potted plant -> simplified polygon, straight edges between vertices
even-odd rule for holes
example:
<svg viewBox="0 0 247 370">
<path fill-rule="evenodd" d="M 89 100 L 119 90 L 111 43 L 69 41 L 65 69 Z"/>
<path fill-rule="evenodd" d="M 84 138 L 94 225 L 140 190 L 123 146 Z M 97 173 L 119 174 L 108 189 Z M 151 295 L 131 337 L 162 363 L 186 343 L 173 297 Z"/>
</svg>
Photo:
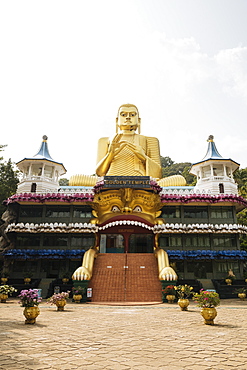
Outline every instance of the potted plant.
<svg viewBox="0 0 247 370">
<path fill-rule="evenodd" d="M 219 294 L 214 291 L 205 291 L 201 288 L 200 293 L 194 293 L 193 299 L 197 304 L 197 306 L 202 308 L 201 311 L 201 315 L 202 315 L 204 319 L 204 323 L 208 325 L 214 325 L 214 320 L 217 315 L 217 312 L 215 308 L 216 307 L 220 304 L 220 301 Z"/>
<path fill-rule="evenodd" d="M 3 271 L 1 274 L 1 282 L 3 285 L 7 283 L 9 275 L 8 273 Z"/>
<path fill-rule="evenodd" d="M 26 319 L 24 324 L 35 324 L 36 320 L 36 318 L 40 313 L 39 307 L 38 306 L 42 299 L 38 294 L 38 289 L 31 289 L 27 290 L 22 290 L 19 295 L 20 301 L 18 302 L 22 305 L 20 306 L 25 308 L 23 313 Z"/>
<path fill-rule="evenodd" d="M 26 284 L 30 284 L 32 276 L 33 276 L 33 274 L 31 270 L 27 270 L 25 271 L 24 271 L 23 275 L 24 279 L 24 283 Z"/>
<path fill-rule="evenodd" d="M 176 292 L 174 288 L 174 285 L 169 285 L 167 286 L 162 290 L 163 296 L 167 299 L 168 303 L 173 303 L 176 297 Z"/>
<path fill-rule="evenodd" d="M 7 285 L 1 285 L 0 288 L 0 297 L 1 303 L 6 303 L 6 301 L 9 295 L 10 297 L 14 292 L 18 292 L 17 291 L 14 287 Z"/>
<path fill-rule="evenodd" d="M 80 286 L 76 286 L 78 287 L 73 287 L 72 290 L 73 295 L 73 299 L 75 303 L 80 303 L 82 299 L 83 295 L 85 291 L 85 288 Z"/>
<path fill-rule="evenodd" d="M 244 271 L 243 276 L 243 278 L 247 284 L 247 271 Z"/>
<path fill-rule="evenodd" d="M 228 285 L 232 285 L 232 281 L 236 278 L 231 268 L 228 272 L 228 274 L 225 280 L 226 284 Z"/>
<path fill-rule="evenodd" d="M 238 296 L 240 299 L 241 300 L 245 300 L 246 296 L 247 289 L 243 287 L 241 288 L 239 288 L 234 291 L 234 292 L 238 294 Z"/>
<path fill-rule="evenodd" d="M 62 274 L 62 280 L 63 284 L 64 284 L 68 283 L 71 276 L 71 275 L 68 271 L 64 271 Z"/>
<path fill-rule="evenodd" d="M 193 287 L 190 286 L 186 284 L 184 285 L 173 286 L 176 292 L 179 299 L 178 300 L 178 304 L 180 307 L 182 311 L 187 311 L 188 309 L 190 295 L 193 294 Z"/>
<path fill-rule="evenodd" d="M 64 307 L 66 304 L 69 297 L 70 290 L 66 292 L 56 293 L 51 296 L 48 300 L 47 303 L 53 304 L 57 306 L 57 311 L 64 311 Z"/>
</svg>

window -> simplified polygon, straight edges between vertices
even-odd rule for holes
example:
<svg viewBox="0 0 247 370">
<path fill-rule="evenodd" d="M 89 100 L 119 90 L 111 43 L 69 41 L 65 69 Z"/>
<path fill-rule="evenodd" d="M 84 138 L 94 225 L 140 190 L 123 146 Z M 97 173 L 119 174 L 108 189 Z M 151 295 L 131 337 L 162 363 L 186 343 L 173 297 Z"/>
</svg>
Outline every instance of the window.
<svg viewBox="0 0 247 370">
<path fill-rule="evenodd" d="M 39 247 L 40 245 L 40 241 L 41 237 L 40 234 L 36 234 L 38 235 L 17 235 L 16 242 L 16 247 L 21 247 L 25 248 L 34 247 Z"/>
<path fill-rule="evenodd" d="M 20 210 L 20 214 L 19 212 L 20 217 L 38 217 L 42 217 L 42 206 L 31 206 L 33 205 L 26 207 L 21 207 Z"/>
<path fill-rule="evenodd" d="M 175 206 L 167 206 L 162 208 L 162 213 L 161 217 L 165 219 L 170 218 L 180 218 L 180 208 Z"/>
<path fill-rule="evenodd" d="M 221 183 L 219 185 L 219 193 L 224 193 L 224 185 L 225 184 Z"/>
<path fill-rule="evenodd" d="M 70 207 L 47 207 L 46 212 L 46 217 L 57 218 L 62 217 L 60 218 L 65 218 L 65 217 L 69 218 L 70 214 Z"/>
<path fill-rule="evenodd" d="M 90 208 L 86 207 L 76 207 L 75 209 L 74 207 L 73 214 L 73 218 L 92 218 L 92 213 Z"/>
<path fill-rule="evenodd" d="M 67 247 L 68 245 L 68 236 L 64 236 L 56 234 L 57 235 L 46 235 L 44 236 L 44 240 L 43 245 L 47 247 Z"/>
<path fill-rule="evenodd" d="M 228 273 L 228 272 L 231 268 L 233 272 L 238 272 L 239 270 L 239 266 L 238 261 L 219 261 L 221 262 L 217 262 L 217 272 L 224 273 L 224 274 Z"/>
<path fill-rule="evenodd" d="M 95 242 L 95 238 L 90 236 L 72 236 L 71 239 L 71 246 L 72 248 L 85 249 L 85 250 L 89 249 L 89 248 L 94 246 Z"/>
<path fill-rule="evenodd" d="M 210 215 L 212 219 L 224 219 L 233 218 L 233 212 L 232 207 L 224 207 L 218 206 L 220 207 L 211 207 L 210 210 Z"/>
<path fill-rule="evenodd" d="M 37 188 L 37 184 L 36 183 L 32 183 L 31 188 L 31 192 L 34 193 L 36 192 Z"/>
<path fill-rule="evenodd" d="M 159 246 L 163 249 L 168 249 L 169 247 L 169 236 L 165 236 L 161 235 L 159 238 Z"/>
<path fill-rule="evenodd" d="M 195 249 L 210 249 L 210 240 L 209 235 L 199 235 L 193 234 L 195 235 L 186 235 L 184 236 L 185 240 L 185 248 L 186 250 Z"/>
<path fill-rule="evenodd" d="M 102 234 L 100 238 L 100 253 L 123 253 L 124 251 L 124 237 L 120 234 Z"/>
<path fill-rule="evenodd" d="M 197 207 L 185 206 L 184 209 L 184 218 L 196 218 L 194 219 L 203 218 L 208 218 L 208 211 L 207 207 L 203 207 L 199 206 Z"/>
<path fill-rule="evenodd" d="M 161 235 L 159 238 L 159 245 L 162 249 L 166 250 L 167 249 L 181 249 L 182 247 L 182 236 L 178 234 L 176 235 Z"/>
<path fill-rule="evenodd" d="M 236 248 L 237 244 L 235 235 L 213 235 L 213 247 L 214 247 L 220 250 Z"/>
</svg>

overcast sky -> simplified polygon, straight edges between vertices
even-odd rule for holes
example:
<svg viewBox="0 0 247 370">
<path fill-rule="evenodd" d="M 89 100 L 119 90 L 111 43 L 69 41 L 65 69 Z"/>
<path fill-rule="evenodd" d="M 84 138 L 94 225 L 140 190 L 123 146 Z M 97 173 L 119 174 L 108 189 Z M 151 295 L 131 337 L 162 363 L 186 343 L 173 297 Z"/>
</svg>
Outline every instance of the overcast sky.
<svg viewBox="0 0 247 370">
<path fill-rule="evenodd" d="M 94 174 L 98 139 L 103 136 L 112 136 L 115 132 L 115 119 L 119 105 L 125 103 L 132 103 L 138 106 L 142 122 L 141 134 L 160 138 L 161 156 L 169 156 L 176 162 L 199 162 L 207 151 L 207 139 L 209 135 L 214 135 L 217 148 L 222 157 L 234 159 L 243 168 L 247 167 L 247 10 L 247 0 L 130 0 L 16 1 L 1 0 L 0 5 L 0 98 L 1 144 L 9 145 L 3 153 L 4 158 L 17 162 L 38 152 L 43 135 L 47 135 L 50 154 L 55 161 L 62 162 L 67 170 L 66 178 L 78 173 Z"/>
</svg>

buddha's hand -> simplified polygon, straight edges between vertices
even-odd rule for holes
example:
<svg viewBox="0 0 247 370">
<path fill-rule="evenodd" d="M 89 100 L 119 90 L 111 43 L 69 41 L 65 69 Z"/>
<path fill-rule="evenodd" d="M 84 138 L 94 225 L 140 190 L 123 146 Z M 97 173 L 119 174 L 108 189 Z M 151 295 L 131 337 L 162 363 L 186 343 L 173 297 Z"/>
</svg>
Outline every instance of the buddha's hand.
<svg viewBox="0 0 247 370">
<path fill-rule="evenodd" d="M 172 281 L 177 280 L 177 275 L 174 270 L 170 267 L 164 267 L 159 274 L 159 279 L 161 280 Z"/>
<path fill-rule="evenodd" d="M 128 142 L 124 145 L 129 147 L 128 148 L 142 161 L 145 161 L 147 157 L 145 153 L 143 148 L 141 146 L 133 144 L 129 142 Z"/>
<path fill-rule="evenodd" d="M 113 141 L 110 145 L 108 151 L 109 154 L 114 157 L 115 156 L 120 152 L 122 148 L 121 149 L 121 144 Z"/>
<path fill-rule="evenodd" d="M 72 278 L 74 280 L 90 280 L 91 276 L 91 275 L 86 267 L 82 266 L 78 268 L 77 268 L 75 272 L 73 273 Z"/>
</svg>

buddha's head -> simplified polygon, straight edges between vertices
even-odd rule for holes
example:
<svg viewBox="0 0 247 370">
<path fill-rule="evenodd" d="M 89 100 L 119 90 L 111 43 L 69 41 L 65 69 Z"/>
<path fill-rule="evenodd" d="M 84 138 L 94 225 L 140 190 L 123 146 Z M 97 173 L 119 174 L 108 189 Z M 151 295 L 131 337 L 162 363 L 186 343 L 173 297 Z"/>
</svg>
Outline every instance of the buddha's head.
<svg viewBox="0 0 247 370">
<path fill-rule="evenodd" d="M 119 129 L 123 132 L 129 131 L 128 132 L 134 131 L 133 132 L 138 128 L 138 133 L 140 133 L 140 125 L 141 119 L 139 118 L 139 114 L 138 110 L 136 106 L 132 104 L 123 104 L 125 105 L 121 105 L 118 111 L 118 115 L 116 119 L 116 130 L 118 133 Z"/>
</svg>

